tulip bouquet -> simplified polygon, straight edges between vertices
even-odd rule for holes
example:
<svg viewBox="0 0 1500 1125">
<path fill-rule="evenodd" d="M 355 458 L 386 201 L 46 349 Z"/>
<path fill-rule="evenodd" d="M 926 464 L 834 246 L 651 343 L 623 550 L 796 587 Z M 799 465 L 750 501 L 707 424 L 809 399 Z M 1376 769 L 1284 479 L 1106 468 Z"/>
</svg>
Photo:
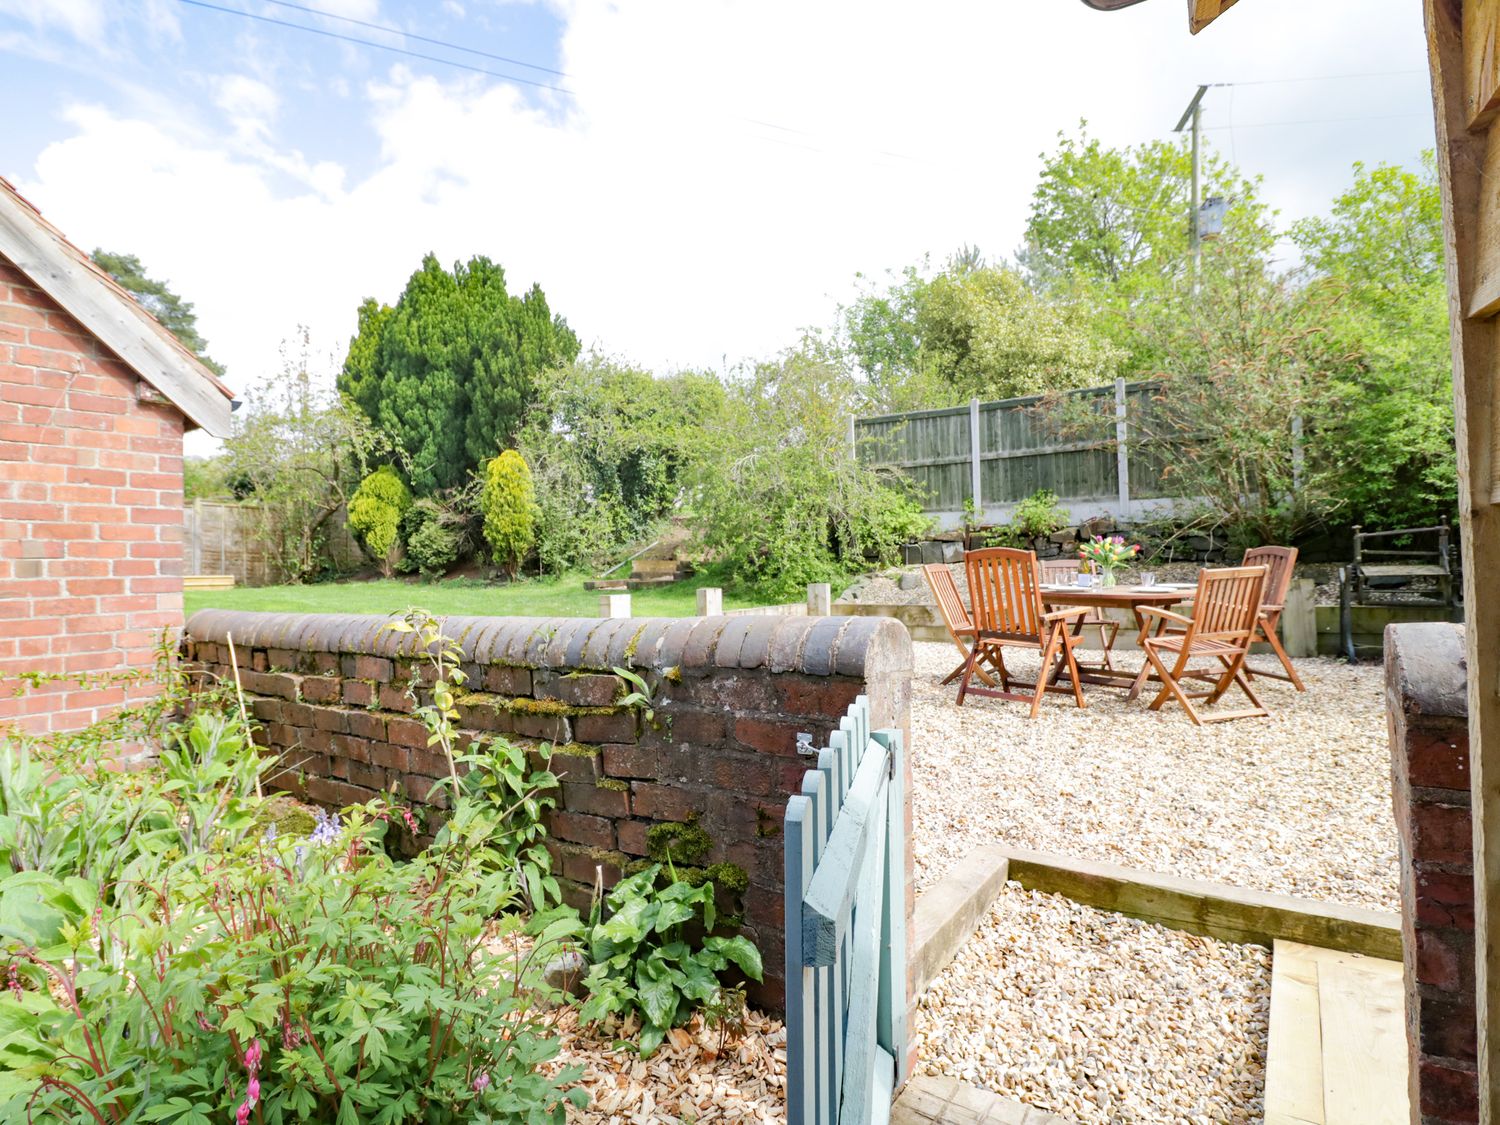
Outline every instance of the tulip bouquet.
<svg viewBox="0 0 1500 1125">
<path fill-rule="evenodd" d="M 1115 569 L 1131 561 L 1140 550 L 1139 544 L 1127 544 L 1123 536 L 1094 536 L 1079 548 L 1080 557 L 1091 565 L 1101 575 L 1100 584 L 1106 587 L 1114 586 L 1116 582 Z"/>
</svg>

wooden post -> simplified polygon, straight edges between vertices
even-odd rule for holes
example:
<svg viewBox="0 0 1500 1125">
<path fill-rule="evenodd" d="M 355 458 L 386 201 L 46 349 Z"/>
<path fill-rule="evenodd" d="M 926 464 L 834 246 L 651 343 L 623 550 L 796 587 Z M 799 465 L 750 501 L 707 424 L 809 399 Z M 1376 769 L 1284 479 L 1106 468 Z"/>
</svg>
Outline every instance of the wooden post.
<svg viewBox="0 0 1500 1125">
<path fill-rule="evenodd" d="M 1500 206 L 1493 189 L 1495 164 L 1486 154 L 1500 153 L 1500 131 L 1491 127 L 1500 87 L 1494 65 L 1497 27 L 1493 7 L 1474 0 L 1425 0 L 1425 17 L 1437 133 L 1437 161 L 1442 197 L 1453 370 L 1464 599 L 1471 793 L 1475 847 L 1474 866 L 1479 1123 L 1500 1122 L 1500 892 L 1490 893 L 1500 879 L 1500 599 L 1494 594 L 1494 568 L 1500 561 L 1500 523 L 1494 466 L 1500 362 L 1495 314 L 1499 309 L 1496 226 L 1500 221 Z"/>
<path fill-rule="evenodd" d="M 631 595 L 627 593 L 606 593 L 599 596 L 599 615 L 606 618 L 627 618 L 631 616 Z"/>
<path fill-rule="evenodd" d="M 1116 455 L 1118 482 L 1118 501 L 1120 509 L 1120 519 L 1129 521 L 1130 513 L 1129 462 L 1127 442 L 1128 436 L 1126 384 L 1124 378 L 1116 378 L 1115 383 L 1115 422 L 1117 451 Z"/>
<path fill-rule="evenodd" d="M 717 616 L 723 614 L 723 592 L 721 588 L 709 587 L 701 587 L 696 591 L 697 611 L 697 616 Z"/>
<path fill-rule="evenodd" d="M 976 513 L 982 513 L 983 508 L 982 487 L 982 479 L 980 409 L 980 403 L 978 398 L 970 399 L 969 410 L 970 455 L 971 467 L 971 496 Z"/>
<path fill-rule="evenodd" d="M 807 611 L 809 616 L 829 616 L 831 612 L 831 586 L 827 583 L 812 583 L 807 586 Z"/>
<path fill-rule="evenodd" d="M 848 434 L 851 458 L 858 462 L 858 446 L 856 424 L 856 418 L 851 414 L 849 418 L 848 427 Z"/>
</svg>

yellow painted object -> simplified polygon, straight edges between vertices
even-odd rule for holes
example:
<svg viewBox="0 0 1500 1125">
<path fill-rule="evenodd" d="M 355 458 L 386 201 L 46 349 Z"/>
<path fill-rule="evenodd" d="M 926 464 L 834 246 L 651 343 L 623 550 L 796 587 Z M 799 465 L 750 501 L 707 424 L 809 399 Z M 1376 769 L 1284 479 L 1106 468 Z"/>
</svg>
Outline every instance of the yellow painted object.
<svg viewBox="0 0 1500 1125">
<path fill-rule="evenodd" d="M 185 575 L 183 581 L 184 590 L 201 589 L 229 589 L 235 587 L 235 576 L 230 574 L 202 574 L 198 575 Z"/>
</svg>

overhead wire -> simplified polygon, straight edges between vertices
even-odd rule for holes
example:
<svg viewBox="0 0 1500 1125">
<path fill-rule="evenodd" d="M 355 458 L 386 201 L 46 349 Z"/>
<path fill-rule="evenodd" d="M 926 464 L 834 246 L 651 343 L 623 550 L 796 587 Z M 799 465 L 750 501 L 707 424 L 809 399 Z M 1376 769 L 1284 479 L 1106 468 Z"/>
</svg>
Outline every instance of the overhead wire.
<svg viewBox="0 0 1500 1125">
<path fill-rule="evenodd" d="M 260 22 L 388 52 L 524 85 L 553 91 L 571 96 L 572 92 L 566 88 L 453 60 L 376 42 L 322 28 L 313 27 L 269 16 L 211 3 L 206 0 L 177 0 L 181 4 L 226 14 L 233 15 Z"/>
<path fill-rule="evenodd" d="M 401 36 L 407 39 L 534 70 L 565 78 L 570 77 L 566 72 L 526 61 L 422 35 L 391 25 L 377 23 L 337 14 L 287 0 L 262 0 L 262 2 L 355 26 Z"/>
</svg>

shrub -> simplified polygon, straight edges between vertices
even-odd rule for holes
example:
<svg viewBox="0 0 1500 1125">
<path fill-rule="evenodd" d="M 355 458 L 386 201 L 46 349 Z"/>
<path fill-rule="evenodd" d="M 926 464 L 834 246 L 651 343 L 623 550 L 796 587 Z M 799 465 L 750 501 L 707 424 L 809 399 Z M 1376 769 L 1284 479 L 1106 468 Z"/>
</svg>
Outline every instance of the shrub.
<svg viewBox="0 0 1500 1125">
<path fill-rule="evenodd" d="M 487 464 L 480 506 L 484 521 L 484 536 L 493 553 L 494 562 L 514 578 L 535 542 L 536 503 L 530 471 L 523 458 L 513 450 L 506 450 Z"/>
<path fill-rule="evenodd" d="M 987 539 L 988 545 L 997 546 L 1028 547 L 1034 540 L 1048 536 L 1066 526 L 1070 515 L 1067 509 L 1059 507 L 1056 494 L 1050 490 L 1042 489 L 1018 503 L 1008 526 L 991 532 Z"/>
<path fill-rule="evenodd" d="M 379 564 L 384 575 L 389 577 L 392 571 L 402 517 L 412 503 L 410 493 L 394 469 L 388 465 L 375 470 L 363 479 L 348 504 L 348 525 L 360 538 L 366 550 Z"/>
<path fill-rule="evenodd" d="M 686 1022 L 697 1007 L 722 1002 L 724 989 L 718 976 L 732 964 L 753 980 L 761 980 L 762 964 L 758 949 L 744 936 L 712 936 L 715 924 L 714 885 L 706 880 L 696 886 L 675 879 L 658 889 L 661 865 L 653 865 L 617 883 L 607 895 L 609 917 L 590 926 L 587 943 L 592 967 L 585 982 L 591 994 L 579 1016 L 586 1021 L 600 1021 L 609 1016 L 638 1016 L 643 1024 L 638 1048 L 644 1057 L 654 1053 L 669 1029 Z M 710 934 L 695 941 L 688 940 L 693 932 Z"/>
<path fill-rule="evenodd" d="M 414 502 L 403 518 L 401 524 L 405 545 L 405 555 L 399 568 L 405 571 L 418 570 L 426 577 L 439 577 L 454 565 L 464 552 L 467 519 L 464 515 L 431 498 L 423 498 Z"/>
<path fill-rule="evenodd" d="M 858 387 L 826 345 L 811 339 L 776 362 L 761 365 L 728 391 L 725 420 L 712 430 L 713 454 L 697 467 L 694 498 L 701 546 L 721 557 L 735 578 L 774 600 L 800 597 L 807 582 L 834 581 L 865 568 L 871 561 L 894 562 L 897 548 L 927 524 L 898 478 L 857 460 L 848 440 L 848 416 L 859 408 Z"/>
</svg>

